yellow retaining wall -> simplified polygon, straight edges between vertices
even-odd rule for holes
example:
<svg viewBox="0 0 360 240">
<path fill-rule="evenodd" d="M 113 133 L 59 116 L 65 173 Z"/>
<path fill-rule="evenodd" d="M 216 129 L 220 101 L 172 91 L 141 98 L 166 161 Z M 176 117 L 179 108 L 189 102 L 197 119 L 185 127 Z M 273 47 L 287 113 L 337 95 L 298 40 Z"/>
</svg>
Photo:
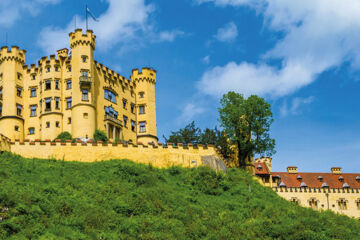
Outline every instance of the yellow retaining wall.
<svg viewBox="0 0 360 240">
<path fill-rule="evenodd" d="M 191 146 L 185 147 L 180 144 L 178 146 L 146 145 L 134 145 L 91 143 L 78 143 L 44 142 L 21 142 L 16 141 L 11 143 L 11 152 L 15 153 L 27 158 L 40 158 L 44 159 L 53 158 L 60 160 L 70 161 L 91 162 L 114 159 L 128 159 L 138 163 L 151 164 L 156 167 L 168 167 L 176 165 L 186 167 L 202 166 L 202 156 L 214 156 L 221 159 L 214 146 L 203 147 L 201 144 L 198 148 Z"/>
<path fill-rule="evenodd" d="M 5 136 L 4 135 L 0 134 L 0 152 L 5 151 L 10 151 L 11 147 L 10 149 L 10 139 Z"/>
</svg>

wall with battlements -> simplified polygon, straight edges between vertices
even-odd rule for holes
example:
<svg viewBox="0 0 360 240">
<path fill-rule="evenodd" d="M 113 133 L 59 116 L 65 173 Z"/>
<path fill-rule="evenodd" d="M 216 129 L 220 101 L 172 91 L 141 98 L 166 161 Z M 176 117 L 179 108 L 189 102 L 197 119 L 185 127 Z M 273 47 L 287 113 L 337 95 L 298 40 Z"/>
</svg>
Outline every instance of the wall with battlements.
<svg viewBox="0 0 360 240">
<path fill-rule="evenodd" d="M 202 157 L 207 156 L 213 156 L 218 159 L 221 159 L 216 147 L 212 146 L 204 146 L 200 145 L 196 147 L 192 145 L 184 146 L 181 144 L 175 146 L 171 145 L 151 145 L 115 144 L 117 143 L 105 144 L 100 142 L 96 143 L 77 143 L 65 142 L 67 143 L 44 141 L 33 141 L 31 142 L 26 140 L 23 142 L 16 141 L 11 143 L 11 152 L 15 153 L 27 158 L 41 158 L 45 159 L 54 158 L 60 160 L 70 161 L 91 162 L 114 159 L 128 159 L 138 163 L 151 164 L 156 167 L 169 167 L 171 166 L 194 167 L 203 165 Z"/>
</svg>

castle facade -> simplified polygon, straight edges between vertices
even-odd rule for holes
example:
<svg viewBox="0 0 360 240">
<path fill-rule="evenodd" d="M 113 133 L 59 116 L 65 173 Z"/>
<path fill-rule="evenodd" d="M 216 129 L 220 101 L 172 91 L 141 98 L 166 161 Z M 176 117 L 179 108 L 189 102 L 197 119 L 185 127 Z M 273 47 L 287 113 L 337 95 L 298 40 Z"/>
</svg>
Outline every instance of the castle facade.
<svg viewBox="0 0 360 240">
<path fill-rule="evenodd" d="M 91 139 L 96 129 L 104 131 L 111 140 L 119 139 L 128 141 L 148 143 L 157 142 L 156 112 L 155 97 L 156 71 L 150 68 L 134 69 L 129 80 L 94 60 L 95 42 L 96 37 L 90 29 L 83 33 L 82 29 L 77 29 L 69 34 L 70 42 L 70 51 L 66 48 L 57 51 L 57 54 L 42 58 L 38 61 L 38 65 L 33 64 L 29 67 L 25 63 L 26 51 L 14 45 L 11 49 L 2 46 L 0 53 L 0 133 L 14 141 L 55 139 L 59 133 L 66 131 L 70 132 L 74 138 Z"/>
<path fill-rule="evenodd" d="M 272 168 L 271 158 L 261 158 L 255 160 L 254 164 L 255 168 L 255 175 L 261 180 L 262 184 L 273 189 L 278 195 L 294 203 L 306 207 L 310 207 L 316 210 L 331 210 L 338 213 L 347 215 L 355 218 L 360 219 L 360 173 L 342 173 L 341 168 L 339 167 L 333 167 L 329 173 L 309 172 L 298 172 L 298 168 L 294 166 L 287 168 L 287 172 L 272 172 L 271 166 Z"/>
</svg>

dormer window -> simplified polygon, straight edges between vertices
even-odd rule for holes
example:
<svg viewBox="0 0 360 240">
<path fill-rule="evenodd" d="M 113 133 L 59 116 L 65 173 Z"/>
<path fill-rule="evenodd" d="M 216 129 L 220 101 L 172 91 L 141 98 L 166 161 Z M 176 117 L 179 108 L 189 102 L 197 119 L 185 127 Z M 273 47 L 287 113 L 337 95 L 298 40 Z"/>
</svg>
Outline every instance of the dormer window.
<svg viewBox="0 0 360 240">
<path fill-rule="evenodd" d="M 323 181 L 323 177 L 322 176 L 318 176 L 317 180 L 318 179 L 321 183 Z"/>
<path fill-rule="evenodd" d="M 345 179 L 341 176 L 339 176 L 338 180 L 341 182 L 345 181 L 343 180 Z"/>
<path fill-rule="evenodd" d="M 262 168 L 262 167 L 259 163 L 257 166 L 258 171 L 259 170 L 263 169 Z"/>
<path fill-rule="evenodd" d="M 343 188 L 350 188 L 349 184 L 348 183 L 344 183 L 342 187 Z"/>
<path fill-rule="evenodd" d="M 302 179 L 302 178 L 299 174 L 297 177 L 297 180 L 301 181 Z"/>
<path fill-rule="evenodd" d="M 359 176 L 355 176 L 357 177 L 355 178 L 358 183 L 360 182 L 360 177 Z"/>
<path fill-rule="evenodd" d="M 284 182 L 280 182 L 278 186 L 281 187 L 286 187 L 285 183 Z"/>
<path fill-rule="evenodd" d="M 322 182 L 321 188 L 328 188 L 329 187 L 327 183 L 325 181 L 323 184 Z"/>
<path fill-rule="evenodd" d="M 300 187 L 302 187 L 306 188 L 307 186 L 308 185 L 304 182 L 301 182 Z"/>
</svg>

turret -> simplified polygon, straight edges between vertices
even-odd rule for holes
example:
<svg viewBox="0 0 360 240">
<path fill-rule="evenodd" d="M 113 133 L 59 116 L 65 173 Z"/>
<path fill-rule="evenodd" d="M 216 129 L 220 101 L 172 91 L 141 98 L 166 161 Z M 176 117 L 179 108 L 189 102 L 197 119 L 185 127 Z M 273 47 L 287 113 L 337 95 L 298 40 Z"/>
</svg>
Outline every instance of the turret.
<svg viewBox="0 0 360 240">
<path fill-rule="evenodd" d="M 0 51 L 0 107 L 1 111 L 0 122 L 0 132 L 12 140 L 18 139 L 23 140 L 24 132 L 24 98 L 24 82 L 23 66 L 25 62 L 25 56 L 26 52 L 25 50 L 21 50 L 16 46 L 12 46 L 11 50 L 7 47 L 2 47 Z"/>
<path fill-rule="evenodd" d="M 72 86 L 73 86 L 71 103 L 72 117 L 72 129 L 73 137 L 78 138 L 92 138 L 96 126 L 96 122 L 95 92 L 94 80 L 95 66 L 94 60 L 95 40 L 96 37 L 91 30 L 87 30 L 84 35 L 81 29 L 76 29 L 75 32 L 70 33 L 71 60 L 72 72 Z"/>
<path fill-rule="evenodd" d="M 148 68 L 143 68 L 140 73 L 138 69 L 134 69 L 132 72 L 131 80 L 136 86 L 135 91 L 136 95 L 137 115 L 137 138 L 138 142 L 147 143 L 151 142 L 157 143 L 158 140 L 157 135 L 156 114 L 155 95 L 156 71 L 152 69 Z"/>
</svg>

